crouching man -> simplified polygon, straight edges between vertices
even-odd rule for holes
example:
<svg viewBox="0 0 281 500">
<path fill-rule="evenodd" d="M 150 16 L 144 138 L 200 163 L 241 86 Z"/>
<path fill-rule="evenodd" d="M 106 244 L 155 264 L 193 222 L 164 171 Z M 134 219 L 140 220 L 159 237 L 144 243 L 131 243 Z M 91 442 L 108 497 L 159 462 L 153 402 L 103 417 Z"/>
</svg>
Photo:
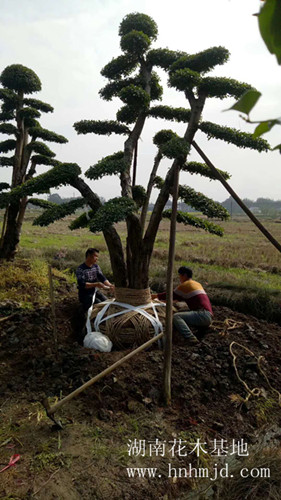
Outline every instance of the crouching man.
<svg viewBox="0 0 281 500">
<path fill-rule="evenodd" d="M 189 325 L 199 327 L 204 326 L 209 327 L 213 317 L 213 313 L 210 301 L 206 293 L 201 284 L 193 280 L 192 281 L 193 272 L 189 267 L 181 266 L 178 271 L 180 284 L 174 289 L 173 298 L 176 301 L 185 301 L 189 308 L 189 310 L 187 311 L 175 313 L 173 317 L 173 325 L 178 332 L 184 336 L 188 344 L 195 344 L 199 342 L 196 336 L 192 332 L 189 327 Z M 152 297 L 156 297 L 161 300 L 166 300 L 166 292 L 160 293 Z"/>
</svg>

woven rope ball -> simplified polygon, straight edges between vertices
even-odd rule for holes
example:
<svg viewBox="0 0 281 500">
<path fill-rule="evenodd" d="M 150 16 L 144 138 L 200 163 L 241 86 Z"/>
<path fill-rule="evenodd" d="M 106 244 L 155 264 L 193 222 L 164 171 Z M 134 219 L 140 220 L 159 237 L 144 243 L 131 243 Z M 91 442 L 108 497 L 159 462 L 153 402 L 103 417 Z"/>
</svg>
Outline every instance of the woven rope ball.
<svg viewBox="0 0 281 500">
<path fill-rule="evenodd" d="M 104 334 L 108 336 L 115 346 L 121 349 L 124 349 L 138 346 L 151 339 L 155 334 L 155 330 L 149 319 L 137 311 L 127 311 L 125 313 L 101 322 L 98 329 Z M 138 306 L 151 303 L 159 304 L 158 300 L 151 301 L 150 289 L 139 290 L 126 288 L 115 288 L 115 301 L 127 304 L 134 306 Z M 105 313 L 104 318 L 105 318 L 117 312 L 124 310 L 124 308 L 112 302 Z M 98 303 L 93 308 L 91 319 L 92 326 L 97 315 L 104 306 L 104 303 Z M 156 308 L 159 319 L 165 329 L 165 307 L 159 306 Z M 155 315 L 152 306 L 144 310 L 154 317 Z"/>
</svg>

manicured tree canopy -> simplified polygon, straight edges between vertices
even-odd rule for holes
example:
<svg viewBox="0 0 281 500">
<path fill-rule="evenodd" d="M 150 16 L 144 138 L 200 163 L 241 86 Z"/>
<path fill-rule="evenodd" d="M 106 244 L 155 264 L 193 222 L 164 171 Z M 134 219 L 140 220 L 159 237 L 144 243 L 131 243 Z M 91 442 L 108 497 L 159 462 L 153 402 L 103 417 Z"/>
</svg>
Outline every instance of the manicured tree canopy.
<svg viewBox="0 0 281 500">
<path fill-rule="evenodd" d="M 145 14 L 131 13 L 124 18 L 119 27 L 121 54 L 110 61 L 100 72 L 108 81 L 99 93 L 102 99 L 109 101 L 117 97 L 122 103 L 114 120 L 84 119 L 75 123 L 74 127 L 78 134 L 112 135 L 117 134 L 124 138 L 124 146 L 122 150 L 103 158 L 87 169 L 85 176 L 94 181 L 108 175 L 118 175 L 120 180 L 120 197 L 116 197 L 102 205 L 99 198 L 79 176 L 70 178 L 69 183 L 78 189 L 92 209 L 72 223 L 71 228 L 88 226 L 92 232 L 103 231 L 109 249 L 115 281 L 119 286 L 127 285 L 133 288 L 145 288 L 148 284 L 148 267 L 161 217 L 170 217 L 170 212 L 164 210 L 172 189 L 175 170 L 179 168 L 193 175 L 197 174 L 216 181 L 216 177 L 207 165 L 196 162 L 187 161 L 193 138 L 198 130 L 206 134 L 208 138 L 222 140 L 242 148 L 249 148 L 259 151 L 267 151 L 269 145 L 262 139 L 253 139 L 250 134 L 202 120 L 202 116 L 206 99 L 211 98 L 222 99 L 231 96 L 238 98 L 252 86 L 232 79 L 213 76 L 213 69 L 229 60 L 229 52 L 223 47 L 212 47 L 195 54 L 152 47 L 157 38 L 158 30 L 155 21 Z M 151 165 L 151 173 L 147 187 L 134 185 L 137 160 L 137 147 L 146 119 L 158 119 L 185 124 L 185 132 L 181 137 L 171 129 L 160 130 L 154 135 L 153 142 L 156 148 L 155 157 Z M 221 228 L 208 220 L 212 218 L 224 220 L 229 214 L 217 203 L 185 185 L 179 189 L 179 198 L 205 215 L 207 219 L 196 218 L 191 214 L 178 213 L 178 222 L 190 224 L 220 236 L 224 233 Z M 167 72 L 169 86 L 183 94 L 183 107 L 174 108 L 165 104 L 153 103 L 162 99 L 163 91 L 157 71 L 158 67 Z M 125 219 L 127 224 L 126 257 L 113 224 Z M 159 194 L 147 226 L 145 227 L 148 204 L 153 186 L 159 188 Z M 157 171 L 164 156 L 172 161 L 164 179 L 157 178 Z M 59 216 L 58 212 L 51 207 L 47 209 L 50 220 Z M 224 178 L 228 178 L 228 173 L 220 171 Z M 61 184 L 57 176 L 56 185 Z M 212 77 L 206 74 L 212 70 Z"/>
<path fill-rule="evenodd" d="M 2 206 L 7 208 L 6 217 L 7 224 L 4 230 L 1 243 L 0 256 L 6 258 L 12 258 L 15 253 L 19 238 L 23 218 L 26 206 L 29 201 L 24 189 L 18 197 L 18 190 L 21 185 L 34 177 L 37 165 L 55 166 L 60 165 L 58 161 L 54 160 L 55 154 L 43 141 L 59 143 L 66 143 L 67 139 L 61 135 L 43 128 L 38 121 L 42 113 L 53 112 L 53 107 L 39 100 L 25 96 L 41 90 L 41 83 L 34 71 L 19 64 L 14 64 L 5 68 L 0 76 L 0 82 L 2 86 L 0 90 L 0 98 L 2 102 L 0 116 L 0 133 L 10 137 L 0 142 L 0 167 L 12 167 L 11 185 L 6 185 L 5 189 L 11 188 L 11 192 L 2 193 Z M 40 192 L 45 192 L 49 189 L 46 185 L 45 189 L 40 188 Z M 28 196 L 33 193 L 29 189 Z M 10 152 L 10 157 L 5 154 Z M 14 197 L 10 196 L 13 191 Z"/>
</svg>

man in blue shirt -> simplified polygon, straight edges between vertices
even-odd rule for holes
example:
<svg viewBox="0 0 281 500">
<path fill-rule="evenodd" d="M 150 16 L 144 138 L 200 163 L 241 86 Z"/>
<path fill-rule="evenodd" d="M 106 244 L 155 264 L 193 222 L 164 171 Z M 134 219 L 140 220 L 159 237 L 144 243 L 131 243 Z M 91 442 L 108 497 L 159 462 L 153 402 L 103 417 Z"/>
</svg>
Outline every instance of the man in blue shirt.
<svg viewBox="0 0 281 500">
<path fill-rule="evenodd" d="M 96 292 L 95 300 L 94 303 L 98 303 L 107 300 L 107 299 L 100 290 L 113 290 L 114 286 L 107 279 L 103 274 L 97 262 L 99 257 L 99 250 L 92 248 L 86 250 L 85 258 L 85 262 L 79 266 L 76 272 L 78 287 L 78 291 L 79 299 L 85 312 L 91 307 L 94 293 Z"/>
</svg>

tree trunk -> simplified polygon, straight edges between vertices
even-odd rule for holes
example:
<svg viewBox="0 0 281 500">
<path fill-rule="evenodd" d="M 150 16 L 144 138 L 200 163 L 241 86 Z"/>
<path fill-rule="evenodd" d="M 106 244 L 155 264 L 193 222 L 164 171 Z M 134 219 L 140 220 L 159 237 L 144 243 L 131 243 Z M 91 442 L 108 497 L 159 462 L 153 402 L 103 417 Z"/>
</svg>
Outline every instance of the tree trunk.
<svg viewBox="0 0 281 500">
<path fill-rule="evenodd" d="M 20 239 L 20 229 L 17 225 L 17 219 L 20 209 L 20 201 L 9 205 L 7 213 L 7 221 L 5 233 L 2 242 L 2 248 L 0 248 L 0 258 L 8 260 L 13 260 L 17 251 L 17 247 Z"/>
</svg>

